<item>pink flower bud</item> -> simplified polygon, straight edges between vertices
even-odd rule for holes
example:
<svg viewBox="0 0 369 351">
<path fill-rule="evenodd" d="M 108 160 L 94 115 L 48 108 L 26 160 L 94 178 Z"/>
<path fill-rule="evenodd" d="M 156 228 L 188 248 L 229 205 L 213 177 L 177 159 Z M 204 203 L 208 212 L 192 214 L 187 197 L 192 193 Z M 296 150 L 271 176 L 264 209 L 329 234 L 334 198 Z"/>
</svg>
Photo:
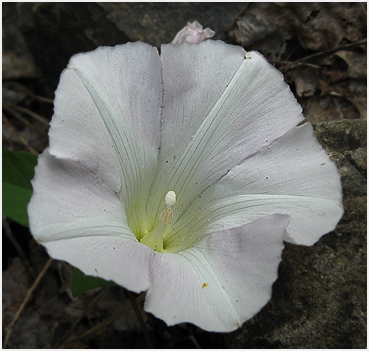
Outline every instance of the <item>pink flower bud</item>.
<svg viewBox="0 0 369 351">
<path fill-rule="evenodd" d="M 181 44 L 184 42 L 195 43 L 199 43 L 208 39 L 214 36 L 215 32 L 209 28 L 207 28 L 203 30 L 203 26 L 199 23 L 196 20 L 192 23 L 188 22 L 186 27 L 185 27 L 179 31 L 175 37 L 172 42 L 172 44 Z"/>
</svg>

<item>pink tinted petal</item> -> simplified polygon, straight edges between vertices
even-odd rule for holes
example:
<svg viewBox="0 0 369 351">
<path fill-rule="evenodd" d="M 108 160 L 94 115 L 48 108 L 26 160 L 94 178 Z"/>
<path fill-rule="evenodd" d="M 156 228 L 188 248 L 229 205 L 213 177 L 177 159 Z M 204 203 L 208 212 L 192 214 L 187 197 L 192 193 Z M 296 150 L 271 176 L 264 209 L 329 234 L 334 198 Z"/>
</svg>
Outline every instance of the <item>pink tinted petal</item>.
<svg viewBox="0 0 369 351">
<path fill-rule="evenodd" d="M 192 23 L 188 22 L 186 27 L 185 27 L 179 31 L 175 37 L 172 42 L 172 44 L 182 44 L 183 42 L 194 43 L 199 43 L 214 36 L 215 34 L 216 33 L 209 28 L 207 28 L 203 30 L 203 26 L 201 24 L 196 21 Z"/>
</svg>

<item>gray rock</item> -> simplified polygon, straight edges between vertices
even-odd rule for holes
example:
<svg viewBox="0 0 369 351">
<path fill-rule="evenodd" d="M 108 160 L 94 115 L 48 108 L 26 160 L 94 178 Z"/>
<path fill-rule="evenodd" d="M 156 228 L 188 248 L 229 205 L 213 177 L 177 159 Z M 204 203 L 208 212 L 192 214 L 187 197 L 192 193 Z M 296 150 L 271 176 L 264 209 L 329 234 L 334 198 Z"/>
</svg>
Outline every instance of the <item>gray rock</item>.
<svg viewBox="0 0 369 351">
<path fill-rule="evenodd" d="M 196 20 L 201 23 L 204 27 L 209 27 L 216 32 L 214 39 L 229 40 L 226 32 L 226 28 L 245 5 L 241 3 L 136 3 L 111 3 L 109 2 L 100 4 L 105 11 L 108 18 L 123 32 L 133 41 L 143 41 L 158 47 L 163 43 L 171 42 L 178 31 L 184 27 L 188 21 L 192 22 Z"/>
<path fill-rule="evenodd" d="M 335 231 L 323 236 L 319 242 L 311 247 L 298 246 L 286 243 L 282 261 L 279 268 L 279 277 L 273 287 L 272 300 L 253 318 L 245 323 L 241 329 L 226 335 L 227 344 L 231 348 L 366 348 L 366 183 L 366 120 L 343 120 L 341 121 L 321 122 L 314 125 L 317 137 L 339 169 L 342 179 L 345 213 Z"/>
<path fill-rule="evenodd" d="M 107 20 L 104 10 L 96 3 L 19 3 L 18 8 L 19 24 L 29 50 L 32 52 L 35 61 L 37 65 L 43 72 L 47 81 L 50 85 L 50 91 L 52 95 L 59 80 L 60 73 L 66 66 L 71 56 L 77 53 L 93 50 L 99 46 L 114 45 L 127 42 L 129 38 L 116 27 L 111 21 Z"/>
<path fill-rule="evenodd" d="M 198 20 L 204 27 L 211 26 L 217 33 L 214 39 L 227 40 L 226 27 L 243 7 L 242 3 L 227 4 L 201 3 L 18 3 L 18 10 L 20 27 L 28 47 L 32 53 L 36 63 L 52 86 L 50 88 L 50 95 L 54 92 L 61 72 L 66 66 L 72 54 L 93 50 L 99 46 L 112 46 L 130 41 L 143 41 L 152 45 L 159 46 L 163 43 L 171 42 L 177 32 L 185 26 L 188 21 Z"/>
</svg>

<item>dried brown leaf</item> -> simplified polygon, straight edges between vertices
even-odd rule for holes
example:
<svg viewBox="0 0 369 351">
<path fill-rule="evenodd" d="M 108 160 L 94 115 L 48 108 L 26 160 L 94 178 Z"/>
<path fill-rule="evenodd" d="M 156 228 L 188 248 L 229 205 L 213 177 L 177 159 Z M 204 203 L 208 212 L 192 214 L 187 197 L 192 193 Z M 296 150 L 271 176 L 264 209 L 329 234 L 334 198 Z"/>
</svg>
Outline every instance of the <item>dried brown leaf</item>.
<svg viewBox="0 0 369 351">
<path fill-rule="evenodd" d="M 309 67 L 304 67 L 292 70 L 290 73 L 294 82 L 296 88 L 296 92 L 299 97 L 308 97 L 314 95 L 318 85 L 319 78 L 317 72 L 313 69 Z"/>
<path fill-rule="evenodd" d="M 229 35 L 240 44 L 247 45 L 246 49 L 253 49 L 260 50 L 261 45 L 260 40 L 268 40 L 266 35 L 271 36 L 277 33 L 284 33 L 279 36 L 280 53 L 276 52 L 273 48 L 273 59 L 278 58 L 283 52 L 285 48 L 285 41 L 292 37 L 297 37 L 301 46 L 306 49 L 322 51 L 338 47 L 344 39 L 352 42 L 362 39 L 366 36 L 366 14 L 363 6 L 359 3 L 339 3 L 254 3 L 247 7 L 246 14 L 235 21 L 235 25 L 231 29 Z M 252 29 L 245 30 L 248 26 Z"/>
<path fill-rule="evenodd" d="M 367 59 L 366 55 L 361 53 L 350 51 L 339 51 L 334 55 L 339 57 L 345 61 L 348 67 L 347 72 L 347 76 L 348 78 L 357 79 L 366 79 L 367 73 Z"/>
</svg>

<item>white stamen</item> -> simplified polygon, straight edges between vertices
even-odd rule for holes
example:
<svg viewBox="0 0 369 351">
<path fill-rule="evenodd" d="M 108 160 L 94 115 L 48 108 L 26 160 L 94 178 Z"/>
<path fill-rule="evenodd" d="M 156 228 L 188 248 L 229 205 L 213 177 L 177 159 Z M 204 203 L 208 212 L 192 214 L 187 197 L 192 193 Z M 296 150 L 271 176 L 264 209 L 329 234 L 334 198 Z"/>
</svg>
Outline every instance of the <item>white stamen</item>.
<svg viewBox="0 0 369 351">
<path fill-rule="evenodd" d="M 159 219 L 165 224 L 170 224 L 173 220 L 173 211 L 169 208 L 168 207 L 160 214 Z"/>
<path fill-rule="evenodd" d="M 170 191 L 166 194 L 165 198 L 165 202 L 168 208 L 171 208 L 176 202 L 176 193 L 174 191 Z"/>
<path fill-rule="evenodd" d="M 159 222 L 155 228 L 149 233 L 147 235 L 140 239 L 140 242 L 150 247 L 155 251 L 163 252 L 163 243 L 164 235 L 168 225 L 173 221 L 173 212 L 171 208 L 176 202 L 176 193 L 173 191 L 169 191 L 165 197 L 165 201 L 167 206 L 163 212 L 159 216 Z"/>
<path fill-rule="evenodd" d="M 168 224 L 172 222 L 173 218 L 173 213 L 171 209 L 171 208 L 176 202 L 176 194 L 174 191 L 170 191 L 166 194 L 165 198 L 165 202 L 167 206 L 165 210 L 160 214 L 159 218 L 164 224 Z"/>
</svg>

